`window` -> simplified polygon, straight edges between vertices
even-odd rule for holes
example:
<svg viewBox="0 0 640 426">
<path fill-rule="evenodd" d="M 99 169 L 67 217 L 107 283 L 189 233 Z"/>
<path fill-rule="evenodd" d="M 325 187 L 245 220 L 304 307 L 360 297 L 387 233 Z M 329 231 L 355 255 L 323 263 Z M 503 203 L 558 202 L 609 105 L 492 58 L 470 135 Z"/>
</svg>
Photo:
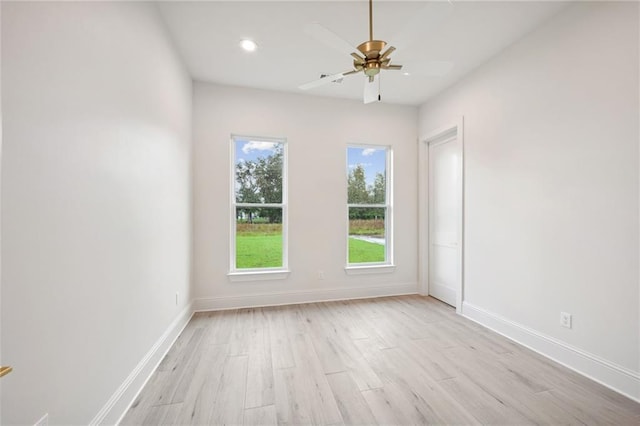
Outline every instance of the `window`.
<svg viewBox="0 0 640 426">
<path fill-rule="evenodd" d="M 286 141 L 277 139 L 232 136 L 232 168 L 233 172 L 232 183 L 232 203 L 231 273 L 258 272 L 268 273 L 287 270 L 287 241 L 286 234 L 287 226 Z"/>
<path fill-rule="evenodd" d="M 391 215 L 391 176 L 390 169 L 391 151 L 388 147 L 374 146 L 347 146 L 347 153 L 348 219 L 348 266 L 392 265 Z"/>
</svg>

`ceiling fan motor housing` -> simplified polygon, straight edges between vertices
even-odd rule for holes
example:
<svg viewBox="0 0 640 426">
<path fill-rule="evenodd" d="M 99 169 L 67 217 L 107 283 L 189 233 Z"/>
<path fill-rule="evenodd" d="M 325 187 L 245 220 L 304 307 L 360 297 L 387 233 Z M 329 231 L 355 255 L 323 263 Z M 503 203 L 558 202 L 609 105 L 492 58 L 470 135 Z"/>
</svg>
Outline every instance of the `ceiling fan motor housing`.
<svg viewBox="0 0 640 426">
<path fill-rule="evenodd" d="M 386 45 L 387 44 L 385 41 L 377 40 L 369 40 L 361 44 L 356 48 L 368 59 L 374 59 L 378 57 Z"/>
<path fill-rule="evenodd" d="M 380 72 L 380 63 L 379 58 L 387 43 L 381 40 L 369 40 L 359 45 L 357 48 L 366 58 L 364 64 L 359 64 L 355 60 L 354 65 L 355 69 L 363 68 L 366 75 L 371 77 L 374 76 Z"/>
</svg>

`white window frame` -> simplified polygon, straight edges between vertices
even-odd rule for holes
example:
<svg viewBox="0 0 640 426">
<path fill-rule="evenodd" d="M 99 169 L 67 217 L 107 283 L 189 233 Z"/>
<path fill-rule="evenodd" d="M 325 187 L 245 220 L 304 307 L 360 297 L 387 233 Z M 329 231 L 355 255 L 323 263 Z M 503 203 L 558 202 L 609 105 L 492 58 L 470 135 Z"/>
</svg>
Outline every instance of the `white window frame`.
<svg viewBox="0 0 640 426">
<path fill-rule="evenodd" d="M 288 146 L 286 138 L 281 138 L 232 134 L 230 141 L 230 244 L 230 262 L 228 276 L 231 281 L 249 281 L 282 279 L 287 278 L 290 272 L 288 265 Z M 283 145 L 282 203 L 237 203 L 235 191 L 236 177 L 236 144 L 238 140 L 252 140 L 277 143 Z M 283 263 L 281 267 L 267 268 L 236 268 L 236 210 L 243 207 L 282 208 L 282 257 Z"/>
<path fill-rule="evenodd" d="M 393 152 L 391 145 L 377 145 L 352 143 L 347 145 L 346 150 L 346 175 L 345 184 L 347 184 L 349 171 L 348 167 L 349 157 L 349 148 L 365 149 L 369 148 L 379 150 L 384 149 L 386 153 L 385 160 L 385 204 L 352 204 L 347 202 L 346 217 L 346 263 L 345 270 L 347 274 L 354 275 L 376 273 L 389 273 L 395 271 L 393 243 Z M 373 208 L 385 208 L 385 260 L 381 262 L 353 263 L 349 263 L 349 209 L 358 207 Z"/>
</svg>

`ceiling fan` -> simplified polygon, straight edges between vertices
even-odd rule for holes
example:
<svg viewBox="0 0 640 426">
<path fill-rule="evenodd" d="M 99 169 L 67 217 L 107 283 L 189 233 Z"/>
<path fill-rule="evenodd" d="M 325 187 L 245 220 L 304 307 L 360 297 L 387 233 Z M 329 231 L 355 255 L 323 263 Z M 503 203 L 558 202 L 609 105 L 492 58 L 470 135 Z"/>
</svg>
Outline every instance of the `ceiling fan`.
<svg viewBox="0 0 640 426">
<path fill-rule="evenodd" d="M 401 70 L 403 65 L 391 64 L 390 55 L 397 49 L 392 46 L 387 47 L 387 42 L 373 39 L 373 7 L 372 0 L 369 0 L 369 40 L 362 43 L 357 47 L 358 52 L 352 51 L 349 54 L 354 58 L 353 63 L 353 69 L 343 72 L 331 75 L 326 75 L 317 80 L 299 86 L 300 89 L 306 90 L 356 74 L 363 72 L 366 77 L 364 91 L 364 103 L 369 103 L 380 100 L 379 85 L 379 73 L 383 70 Z M 343 46 L 347 43 L 328 30 L 318 25 L 315 31 L 311 30 L 311 35 L 320 38 L 324 38 L 324 41 L 334 45 L 341 44 L 340 50 L 344 50 Z M 347 49 L 352 50 L 350 45 Z"/>
</svg>

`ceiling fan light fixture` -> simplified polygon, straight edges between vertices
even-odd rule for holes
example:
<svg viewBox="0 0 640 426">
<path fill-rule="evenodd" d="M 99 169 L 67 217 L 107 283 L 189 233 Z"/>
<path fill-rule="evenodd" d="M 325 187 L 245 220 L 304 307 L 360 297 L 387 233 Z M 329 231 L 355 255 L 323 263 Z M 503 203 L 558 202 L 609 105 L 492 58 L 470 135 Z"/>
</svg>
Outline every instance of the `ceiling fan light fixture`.
<svg viewBox="0 0 640 426">
<path fill-rule="evenodd" d="M 378 62 L 374 61 L 368 61 L 365 65 L 364 72 L 366 76 L 372 77 L 376 75 L 380 72 L 380 65 Z"/>
<path fill-rule="evenodd" d="M 252 52 L 256 50 L 257 49 L 257 45 L 255 41 L 248 39 L 243 39 L 240 41 L 240 45 L 244 51 Z"/>
</svg>

